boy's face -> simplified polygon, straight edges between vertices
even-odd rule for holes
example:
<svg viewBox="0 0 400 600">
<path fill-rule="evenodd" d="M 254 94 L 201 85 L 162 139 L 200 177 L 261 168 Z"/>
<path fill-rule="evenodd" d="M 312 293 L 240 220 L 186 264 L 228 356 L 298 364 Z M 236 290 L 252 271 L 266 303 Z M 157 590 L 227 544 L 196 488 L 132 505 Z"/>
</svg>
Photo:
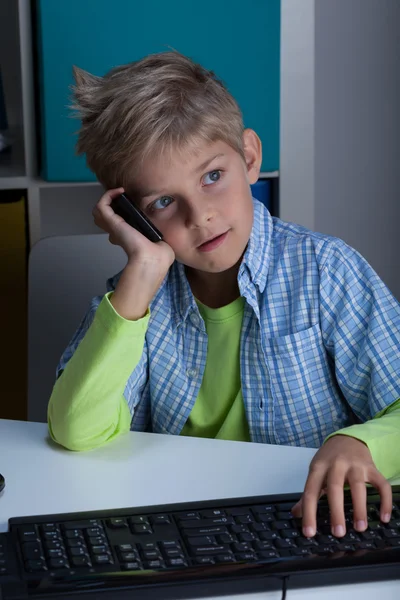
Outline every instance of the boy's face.
<svg viewBox="0 0 400 600">
<path fill-rule="evenodd" d="M 261 142 L 253 130 L 246 130 L 243 135 L 245 162 L 239 154 L 224 142 L 220 141 L 210 144 L 203 143 L 196 152 L 185 156 L 178 152 L 167 158 L 146 161 L 135 184 L 135 195 L 142 210 L 161 232 L 165 240 L 172 248 L 178 261 L 197 271 L 219 273 L 228 270 L 239 262 L 247 246 L 253 222 L 253 204 L 249 185 L 257 181 L 261 163 Z"/>
</svg>

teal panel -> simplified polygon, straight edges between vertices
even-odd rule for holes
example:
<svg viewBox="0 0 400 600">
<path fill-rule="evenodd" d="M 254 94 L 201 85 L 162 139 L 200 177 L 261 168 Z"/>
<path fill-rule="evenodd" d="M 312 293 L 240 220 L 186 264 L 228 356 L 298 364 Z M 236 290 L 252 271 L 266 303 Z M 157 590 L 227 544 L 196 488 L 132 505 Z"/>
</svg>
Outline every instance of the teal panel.
<svg viewBox="0 0 400 600">
<path fill-rule="evenodd" d="M 165 51 L 171 47 L 191 57 L 216 73 L 226 84 L 241 106 L 246 127 L 253 127 L 261 137 L 263 144 L 263 172 L 279 169 L 279 78 L 280 46 L 280 0 L 227 0 L 223 2 L 204 0 L 201 4 L 184 0 L 150 0 L 146 2 L 133 0 L 38 0 L 38 25 L 39 75 L 42 134 L 42 176 L 50 181 L 89 181 L 95 178 L 86 167 L 84 159 L 76 157 L 74 148 L 79 121 L 71 118 L 68 108 L 73 64 L 97 75 L 103 75 L 112 67 L 139 59 L 149 53 Z"/>
</svg>

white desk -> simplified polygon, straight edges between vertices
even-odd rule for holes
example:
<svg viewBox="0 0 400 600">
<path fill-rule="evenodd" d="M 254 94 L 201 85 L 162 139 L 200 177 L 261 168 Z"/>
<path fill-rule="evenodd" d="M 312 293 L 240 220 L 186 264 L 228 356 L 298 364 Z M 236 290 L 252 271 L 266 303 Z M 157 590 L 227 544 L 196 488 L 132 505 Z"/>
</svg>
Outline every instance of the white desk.
<svg viewBox="0 0 400 600">
<path fill-rule="evenodd" d="M 265 494 L 302 491 L 307 474 L 309 463 L 316 450 L 309 449 L 139 433 L 132 432 L 97 450 L 85 453 L 73 453 L 56 446 L 48 439 L 46 424 L 0 420 L 0 471 L 6 479 L 6 487 L 0 498 L 0 531 L 6 531 L 8 518 L 18 516 L 104 509 Z M 341 593 L 341 600 L 375 600 L 378 594 L 385 600 L 397 600 L 400 596 L 400 572 L 398 581 L 302 590 L 288 590 L 287 600 L 336 600 L 337 593 Z M 252 595 L 251 600 L 281 600 L 280 591 Z M 245 600 L 245 596 L 235 596 L 230 599 Z"/>
</svg>

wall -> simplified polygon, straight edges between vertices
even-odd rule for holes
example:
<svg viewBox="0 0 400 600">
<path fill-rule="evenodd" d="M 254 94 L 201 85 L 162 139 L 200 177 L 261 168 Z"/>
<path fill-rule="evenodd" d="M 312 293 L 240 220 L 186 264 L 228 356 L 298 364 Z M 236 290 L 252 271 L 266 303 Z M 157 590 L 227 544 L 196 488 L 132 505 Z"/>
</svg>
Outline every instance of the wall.
<svg viewBox="0 0 400 600">
<path fill-rule="evenodd" d="M 281 112 L 282 127 L 281 186 L 281 218 L 298 222 L 316 230 L 340 237 L 363 254 L 396 296 L 400 298 L 400 267 L 397 229 L 400 222 L 400 171 L 398 163 L 400 155 L 400 70 L 396 62 L 400 54 L 400 2 L 395 0 L 311 0 L 282 0 L 282 60 L 281 65 L 282 87 Z M 309 182 L 303 171 L 308 164 Z"/>
</svg>

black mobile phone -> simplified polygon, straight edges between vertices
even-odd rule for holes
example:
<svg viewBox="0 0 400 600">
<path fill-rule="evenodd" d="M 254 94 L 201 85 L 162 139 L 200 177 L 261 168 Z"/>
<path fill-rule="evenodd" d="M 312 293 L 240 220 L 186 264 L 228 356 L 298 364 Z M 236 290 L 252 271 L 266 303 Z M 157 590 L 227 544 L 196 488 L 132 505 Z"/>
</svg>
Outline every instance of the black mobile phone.
<svg viewBox="0 0 400 600">
<path fill-rule="evenodd" d="M 136 229 L 152 242 L 158 242 L 163 240 L 163 237 L 161 233 L 151 222 L 146 216 L 125 194 L 122 194 L 112 201 L 111 206 L 115 213 L 122 217 L 127 223 Z"/>
<path fill-rule="evenodd" d="M 1 493 L 5 486 L 5 481 L 4 477 L 0 474 L 0 491 Z"/>
</svg>

